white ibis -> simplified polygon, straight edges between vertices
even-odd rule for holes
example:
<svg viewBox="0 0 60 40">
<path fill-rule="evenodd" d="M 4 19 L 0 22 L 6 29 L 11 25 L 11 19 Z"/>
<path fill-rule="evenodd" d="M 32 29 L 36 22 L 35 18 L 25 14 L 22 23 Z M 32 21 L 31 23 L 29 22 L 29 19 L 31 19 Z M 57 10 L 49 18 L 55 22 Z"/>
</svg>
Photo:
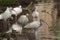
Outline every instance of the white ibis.
<svg viewBox="0 0 60 40">
<path fill-rule="evenodd" d="M 13 30 L 19 33 L 20 35 L 22 32 L 22 26 L 17 24 L 13 24 L 12 26 L 12 30 Z"/>
<path fill-rule="evenodd" d="M 4 12 L 0 15 L 0 19 L 4 19 L 5 21 L 9 18 L 10 18 L 12 14 L 11 15 L 10 8 L 8 6 L 5 12 Z"/>
<path fill-rule="evenodd" d="M 30 23 L 29 23 L 25 26 L 23 27 L 26 28 L 35 28 L 35 29 L 39 27 L 40 27 L 40 21 L 34 21 Z"/>
<path fill-rule="evenodd" d="M 29 21 L 27 16 L 25 15 L 21 15 L 19 19 L 18 18 L 18 22 L 22 24 L 23 25 L 27 24 L 28 22 Z"/>
</svg>

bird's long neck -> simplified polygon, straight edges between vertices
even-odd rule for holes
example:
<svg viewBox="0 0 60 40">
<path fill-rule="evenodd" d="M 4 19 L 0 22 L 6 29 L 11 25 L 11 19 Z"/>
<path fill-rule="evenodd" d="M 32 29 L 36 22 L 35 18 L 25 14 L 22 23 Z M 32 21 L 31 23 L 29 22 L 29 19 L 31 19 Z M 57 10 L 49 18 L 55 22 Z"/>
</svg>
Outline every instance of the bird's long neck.
<svg viewBox="0 0 60 40">
<path fill-rule="evenodd" d="M 9 8 L 7 8 L 5 12 L 9 11 Z"/>
<path fill-rule="evenodd" d="M 38 11 L 37 7 L 35 10 L 36 11 Z"/>
<path fill-rule="evenodd" d="M 38 18 L 33 18 L 33 21 L 38 21 Z"/>
</svg>

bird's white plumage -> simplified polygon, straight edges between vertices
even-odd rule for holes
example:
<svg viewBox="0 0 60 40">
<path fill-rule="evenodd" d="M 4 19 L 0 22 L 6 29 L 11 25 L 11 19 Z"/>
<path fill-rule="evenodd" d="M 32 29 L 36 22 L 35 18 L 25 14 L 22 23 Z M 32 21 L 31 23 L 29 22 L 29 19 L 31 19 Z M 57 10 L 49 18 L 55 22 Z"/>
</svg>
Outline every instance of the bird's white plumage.
<svg viewBox="0 0 60 40">
<path fill-rule="evenodd" d="M 21 16 L 18 20 L 19 23 L 24 24 L 28 22 L 29 21 L 27 16 L 25 15 L 21 15 Z"/>
<path fill-rule="evenodd" d="M 11 14 L 16 15 L 18 14 L 13 10 L 11 10 Z"/>
<path fill-rule="evenodd" d="M 26 28 L 36 28 L 40 27 L 40 21 L 34 21 L 30 23 L 23 27 Z"/>
<path fill-rule="evenodd" d="M 12 29 L 21 34 L 22 30 L 22 26 L 17 24 L 13 24 L 12 27 Z"/>
<path fill-rule="evenodd" d="M 38 36 L 39 32 L 38 30 L 36 31 L 35 32 L 35 36 L 36 40 L 39 40 L 39 34 Z"/>
<path fill-rule="evenodd" d="M 11 17 L 12 13 L 11 15 L 10 8 L 8 6 L 5 12 L 1 14 L 3 19 L 6 20 Z"/>
<path fill-rule="evenodd" d="M 0 15 L 0 19 L 3 19 L 1 13 Z"/>
<path fill-rule="evenodd" d="M 32 17 L 34 18 L 39 16 L 39 12 L 37 11 L 37 7 L 34 12 L 33 10 Z"/>
<path fill-rule="evenodd" d="M 22 12 L 22 8 L 21 5 L 18 7 L 13 8 L 13 9 L 16 13 L 16 15 L 20 14 Z"/>
</svg>

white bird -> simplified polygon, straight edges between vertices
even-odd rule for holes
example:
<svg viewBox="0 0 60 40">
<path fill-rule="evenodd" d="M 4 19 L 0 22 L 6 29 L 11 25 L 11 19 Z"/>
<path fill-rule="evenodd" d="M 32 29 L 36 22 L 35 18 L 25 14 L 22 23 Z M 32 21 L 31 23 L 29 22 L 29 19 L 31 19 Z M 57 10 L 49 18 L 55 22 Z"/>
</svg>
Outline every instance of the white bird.
<svg viewBox="0 0 60 40">
<path fill-rule="evenodd" d="M 39 11 L 38 13 L 37 7 L 35 7 L 35 11 L 33 11 L 32 16 L 33 18 L 37 18 L 39 15 Z"/>
<path fill-rule="evenodd" d="M 39 40 L 39 34 L 38 36 L 39 32 L 37 29 L 35 32 L 35 36 L 36 40 Z"/>
<path fill-rule="evenodd" d="M 28 21 L 29 21 L 27 16 L 25 15 L 21 15 L 19 19 L 18 18 L 18 22 L 24 25 L 28 23 Z"/>
<path fill-rule="evenodd" d="M 4 12 L 0 15 L 0 19 L 2 19 L 6 20 L 11 17 L 12 13 L 11 15 L 10 8 L 8 6 L 5 12 Z"/>
<path fill-rule="evenodd" d="M 30 23 L 23 27 L 26 28 L 35 28 L 35 29 L 39 27 L 40 27 L 40 21 L 34 21 Z"/>
<path fill-rule="evenodd" d="M 22 26 L 17 24 L 13 24 L 12 26 L 12 30 L 14 30 L 20 34 L 22 33 Z"/>
<path fill-rule="evenodd" d="M 20 6 L 13 8 L 12 13 L 12 14 L 17 15 L 21 13 L 22 11 L 22 9 L 21 4 Z"/>
</svg>

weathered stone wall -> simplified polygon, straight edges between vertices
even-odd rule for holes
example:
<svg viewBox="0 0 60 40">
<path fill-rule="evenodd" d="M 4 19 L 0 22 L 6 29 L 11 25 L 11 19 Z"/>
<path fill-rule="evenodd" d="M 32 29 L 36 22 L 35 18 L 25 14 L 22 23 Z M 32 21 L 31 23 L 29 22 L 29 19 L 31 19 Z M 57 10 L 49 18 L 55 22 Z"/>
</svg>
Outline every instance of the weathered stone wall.
<svg viewBox="0 0 60 40">
<path fill-rule="evenodd" d="M 38 30 L 39 40 L 48 40 L 50 39 L 45 39 L 41 37 L 48 37 L 53 36 L 51 34 L 53 33 L 50 33 L 50 28 L 51 28 L 55 27 L 52 25 L 55 25 L 56 21 L 57 14 L 57 10 L 54 8 L 54 4 L 52 3 L 44 3 L 46 4 L 41 3 L 37 5 L 36 5 L 40 13 L 40 14 L 39 18 L 43 20 L 44 21 L 42 27 L 41 26 Z"/>
</svg>

